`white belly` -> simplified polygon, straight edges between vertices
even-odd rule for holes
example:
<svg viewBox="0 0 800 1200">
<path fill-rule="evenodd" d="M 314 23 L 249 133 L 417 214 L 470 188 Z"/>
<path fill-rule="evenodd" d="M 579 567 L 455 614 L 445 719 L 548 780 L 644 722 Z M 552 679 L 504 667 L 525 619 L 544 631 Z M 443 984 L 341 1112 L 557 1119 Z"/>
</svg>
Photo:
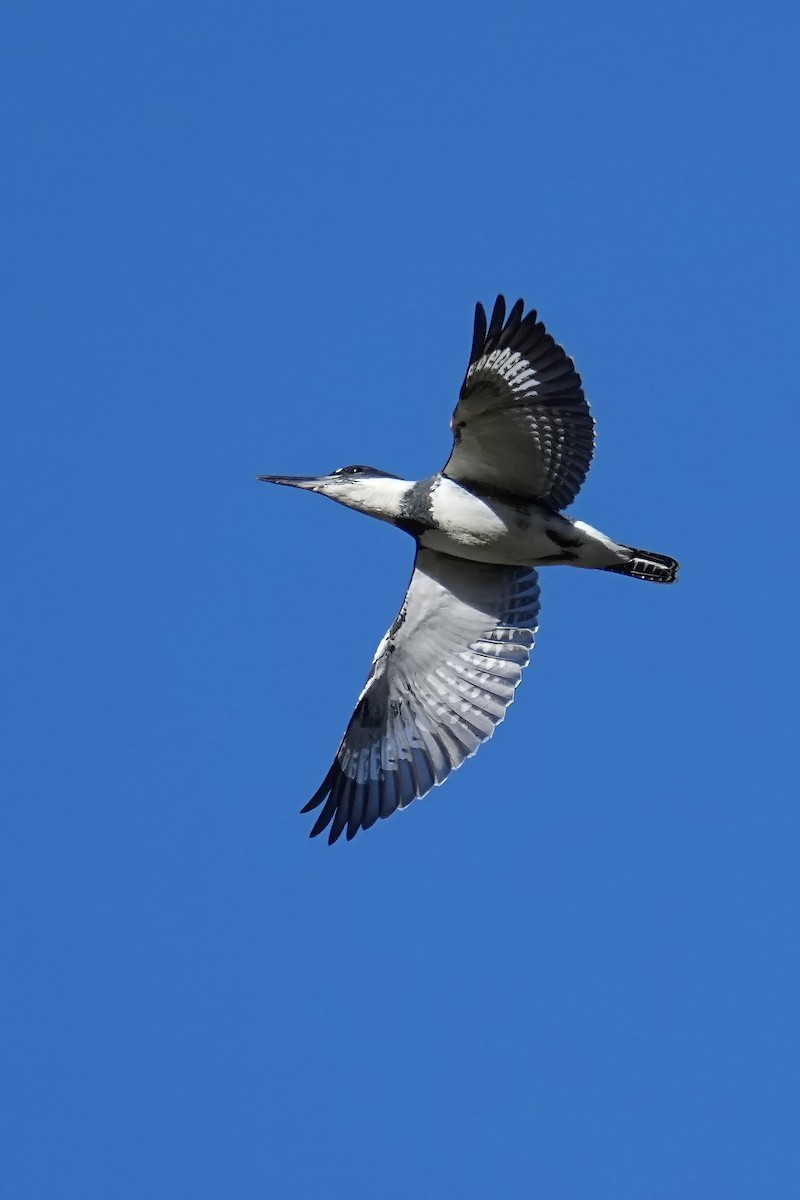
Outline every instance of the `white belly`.
<svg viewBox="0 0 800 1200">
<path fill-rule="evenodd" d="M 559 549 L 546 534 L 546 515 L 538 506 L 512 507 L 499 501 L 482 499 L 449 480 L 442 479 L 432 494 L 432 517 L 436 527 L 421 536 L 421 544 L 445 553 L 478 561 L 501 563 L 512 565 L 532 565 L 552 555 Z"/>
<path fill-rule="evenodd" d="M 623 560 L 627 555 L 617 544 L 591 527 L 548 512 L 536 504 L 515 506 L 493 499 L 482 499 L 443 477 L 431 495 L 431 513 L 435 527 L 419 536 L 421 544 L 434 550 L 475 561 L 524 566 L 567 561 L 579 566 L 607 566 Z M 575 543 L 567 550 L 559 543 L 566 538 Z M 548 528 L 556 534 L 556 539 L 548 534 Z"/>
</svg>

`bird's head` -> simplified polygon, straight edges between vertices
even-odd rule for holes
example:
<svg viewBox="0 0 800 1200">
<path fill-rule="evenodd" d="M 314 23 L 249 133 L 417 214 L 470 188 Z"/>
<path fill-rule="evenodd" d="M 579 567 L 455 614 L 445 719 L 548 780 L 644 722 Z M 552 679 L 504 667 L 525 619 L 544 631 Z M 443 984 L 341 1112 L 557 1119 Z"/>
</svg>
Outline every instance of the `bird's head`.
<svg viewBox="0 0 800 1200">
<path fill-rule="evenodd" d="M 315 492 L 326 496 L 346 506 L 392 522 L 399 515 L 402 498 L 411 485 L 397 476 L 366 465 L 350 465 L 338 469 L 329 474 L 320 476 L 281 476 L 259 475 L 258 480 Z"/>
</svg>

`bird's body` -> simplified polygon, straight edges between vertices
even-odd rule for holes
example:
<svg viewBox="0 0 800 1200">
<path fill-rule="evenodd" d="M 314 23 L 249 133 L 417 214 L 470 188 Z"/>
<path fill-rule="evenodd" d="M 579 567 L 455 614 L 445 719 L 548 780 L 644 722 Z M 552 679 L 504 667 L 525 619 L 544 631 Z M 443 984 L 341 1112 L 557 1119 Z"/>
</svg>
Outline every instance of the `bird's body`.
<svg viewBox="0 0 800 1200">
<path fill-rule="evenodd" d="M 440 473 L 422 481 L 406 481 L 370 468 L 361 468 L 361 473 L 291 481 L 296 487 L 316 491 L 343 504 L 393 524 L 413 534 L 422 547 L 470 561 L 516 566 L 536 566 L 555 563 L 596 568 L 610 568 L 629 560 L 630 551 L 581 521 L 575 521 L 539 502 L 501 494 L 499 490 L 465 486 Z"/>
<path fill-rule="evenodd" d="M 558 562 L 578 566 L 606 567 L 626 561 L 626 550 L 590 527 L 576 522 L 535 501 L 525 501 L 476 488 L 472 490 L 439 474 L 427 482 L 431 525 L 418 535 L 421 546 L 468 560 L 516 566 L 536 566 Z"/>
<path fill-rule="evenodd" d="M 444 471 L 421 481 L 407 481 L 370 467 L 348 467 L 322 477 L 260 476 L 265 480 L 313 491 L 406 530 L 417 542 L 415 568 L 401 611 L 376 652 L 371 672 L 329 773 L 304 811 L 324 805 L 311 836 L 331 825 L 329 840 L 334 842 L 346 828 L 348 838 L 424 794 L 478 749 L 505 715 L 532 647 L 539 614 L 538 566 L 557 564 L 604 570 L 667 584 L 675 580 L 678 564 L 670 557 L 630 547 L 561 512 L 573 500 L 588 470 L 594 448 L 594 424 L 572 361 L 519 300 L 505 322 L 505 301 L 498 296 L 488 328 L 482 306 L 477 306 L 470 364 L 453 417 L 454 447 Z"/>
</svg>

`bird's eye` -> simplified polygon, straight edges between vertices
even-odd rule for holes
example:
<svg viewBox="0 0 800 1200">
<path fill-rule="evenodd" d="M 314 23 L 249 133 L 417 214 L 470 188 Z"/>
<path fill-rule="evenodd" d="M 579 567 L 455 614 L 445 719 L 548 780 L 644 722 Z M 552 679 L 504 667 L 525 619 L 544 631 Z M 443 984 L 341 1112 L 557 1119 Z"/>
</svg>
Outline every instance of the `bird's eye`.
<svg viewBox="0 0 800 1200">
<path fill-rule="evenodd" d="M 352 475 L 361 473 L 369 470 L 369 468 L 363 465 L 348 465 L 350 466 L 345 466 L 334 471 L 334 475 Z"/>
</svg>

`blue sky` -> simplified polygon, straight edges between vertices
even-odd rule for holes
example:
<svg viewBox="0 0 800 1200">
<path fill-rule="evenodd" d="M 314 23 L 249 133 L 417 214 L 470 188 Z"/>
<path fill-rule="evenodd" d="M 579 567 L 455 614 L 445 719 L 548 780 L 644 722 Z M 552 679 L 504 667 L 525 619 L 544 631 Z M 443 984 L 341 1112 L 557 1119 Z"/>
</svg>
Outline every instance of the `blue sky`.
<svg viewBox="0 0 800 1200">
<path fill-rule="evenodd" d="M 707 3 L 419 4 L 88 4 L 9 4 L 3 11 L 3 292 L 4 679 L 0 857 L 1 1193 L 13 1198 L 500 1197 L 553 1200 L 792 1197 L 800 1194 L 799 798 L 796 778 L 797 210 L 796 6 Z M 398 610 L 414 551 L 405 535 L 317 498 L 255 484 L 257 472 L 315 473 L 362 461 L 417 479 L 439 468 L 449 452 L 448 421 L 469 350 L 473 303 L 522 294 L 576 359 L 600 426 L 596 463 L 573 512 L 623 540 L 673 554 L 684 564 L 679 587 L 661 589 L 604 574 L 544 571 L 541 631 L 531 668 L 499 735 L 440 791 L 348 845 L 309 841 L 300 808 L 324 776 L 381 635 Z"/>
</svg>

